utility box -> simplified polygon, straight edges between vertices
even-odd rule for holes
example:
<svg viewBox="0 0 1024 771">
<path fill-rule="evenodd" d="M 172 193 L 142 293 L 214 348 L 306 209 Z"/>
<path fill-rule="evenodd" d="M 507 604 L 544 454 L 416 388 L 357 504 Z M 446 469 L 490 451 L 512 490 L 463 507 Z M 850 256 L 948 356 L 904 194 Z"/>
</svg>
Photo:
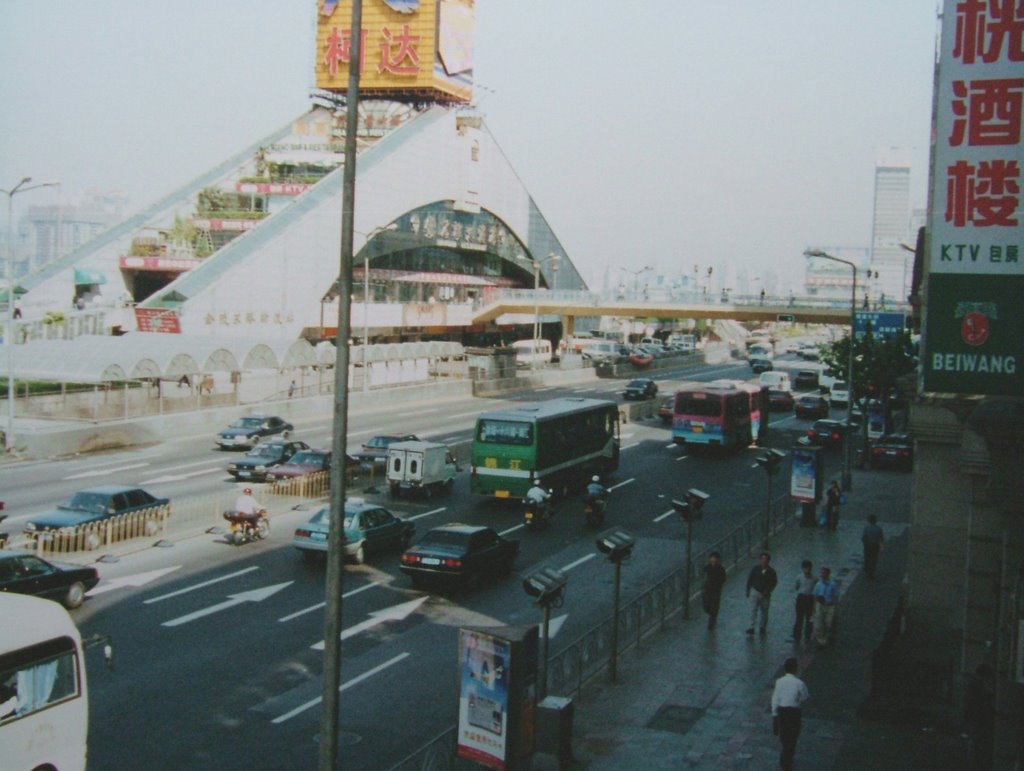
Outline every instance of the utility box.
<svg viewBox="0 0 1024 771">
<path fill-rule="evenodd" d="M 548 696 L 537 704 L 536 723 L 536 751 L 546 753 L 556 757 L 560 768 L 567 768 L 573 763 L 572 740 L 574 713 L 574 702 L 569 698 L 554 696 Z"/>
<path fill-rule="evenodd" d="M 455 459 L 448 447 L 442 444 L 420 441 L 405 441 L 391 444 L 388 449 L 387 468 L 387 478 L 391 495 L 396 496 L 407 490 L 419 491 L 429 497 L 436 491 L 451 491 L 458 468 Z"/>
</svg>

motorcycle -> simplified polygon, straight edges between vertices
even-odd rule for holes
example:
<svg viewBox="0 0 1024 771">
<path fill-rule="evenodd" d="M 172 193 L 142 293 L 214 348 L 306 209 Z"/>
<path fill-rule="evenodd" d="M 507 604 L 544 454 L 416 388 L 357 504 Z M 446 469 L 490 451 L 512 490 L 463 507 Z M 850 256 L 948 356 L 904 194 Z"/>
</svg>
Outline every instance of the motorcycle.
<svg viewBox="0 0 1024 771">
<path fill-rule="evenodd" d="M 606 499 L 607 491 L 602 495 L 587 494 L 584 499 L 584 511 L 586 523 L 588 527 L 595 528 L 599 527 L 603 524 L 605 517 Z"/>
<path fill-rule="evenodd" d="M 551 504 L 549 499 L 542 503 L 526 498 L 524 510 L 524 523 L 527 529 L 533 529 L 546 526 L 554 514 Z M 551 490 L 548 495 L 552 494 Z"/>
<path fill-rule="evenodd" d="M 223 512 L 223 516 L 230 524 L 230 531 L 228 535 L 228 540 L 235 545 L 240 545 L 249 541 L 265 539 L 270 533 L 269 519 L 265 510 L 262 510 L 256 514 L 245 514 L 232 510 Z"/>
</svg>

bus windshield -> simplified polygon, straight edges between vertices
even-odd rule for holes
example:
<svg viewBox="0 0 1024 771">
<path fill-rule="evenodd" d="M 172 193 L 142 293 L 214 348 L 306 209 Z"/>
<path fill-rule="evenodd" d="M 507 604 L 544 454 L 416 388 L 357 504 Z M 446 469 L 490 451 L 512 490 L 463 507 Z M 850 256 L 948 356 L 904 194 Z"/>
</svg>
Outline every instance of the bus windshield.
<svg viewBox="0 0 1024 771">
<path fill-rule="evenodd" d="M 722 399 L 715 397 L 708 398 L 703 394 L 696 395 L 690 394 L 680 395 L 676 409 L 677 414 L 700 416 L 703 417 L 721 417 L 722 413 Z"/>
<path fill-rule="evenodd" d="M 481 443 L 529 446 L 533 444 L 533 427 L 531 423 L 518 421 L 487 419 L 480 419 L 477 430 L 477 440 Z"/>
</svg>

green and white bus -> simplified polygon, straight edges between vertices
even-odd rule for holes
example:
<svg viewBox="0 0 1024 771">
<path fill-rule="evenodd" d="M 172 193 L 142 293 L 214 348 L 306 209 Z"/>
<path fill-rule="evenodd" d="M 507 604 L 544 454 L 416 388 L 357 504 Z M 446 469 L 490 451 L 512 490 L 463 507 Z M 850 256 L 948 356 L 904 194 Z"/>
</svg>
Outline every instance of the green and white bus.
<svg viewBox="0 0 1024 771">
<path fill-rule="evenodd" d="M 563 398 L 540 402 L 528 402 L 507 409 L 483 413 L 478 417 L 474 432 L 471 459 L 471 493 L 501 498 L 522 498 L 537 480 L 560 495 L 583 488 L 593 474 L 606 474 L 618 468 L 620 443 L 618 407 L 614 402 L 581 398 Z"/>
</svg>

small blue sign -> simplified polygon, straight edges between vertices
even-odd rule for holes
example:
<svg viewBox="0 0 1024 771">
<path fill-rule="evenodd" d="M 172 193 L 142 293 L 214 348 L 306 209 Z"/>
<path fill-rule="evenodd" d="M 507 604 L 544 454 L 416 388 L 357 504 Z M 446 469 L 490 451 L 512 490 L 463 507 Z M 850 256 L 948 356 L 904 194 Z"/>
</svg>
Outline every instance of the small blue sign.
<svg viewBox="0 0 1024 771">
<path fill-rule="evenodd" d="M 855 334 L 858 339 L 863 337 L 866 332 L 869 322 L 874 338 L 886 338 L 893 337 L 910 327 L 910 317 L 903 313 L 895 312 L 881 312 L 857 311 L 855 318 Z"/>
</svg>

